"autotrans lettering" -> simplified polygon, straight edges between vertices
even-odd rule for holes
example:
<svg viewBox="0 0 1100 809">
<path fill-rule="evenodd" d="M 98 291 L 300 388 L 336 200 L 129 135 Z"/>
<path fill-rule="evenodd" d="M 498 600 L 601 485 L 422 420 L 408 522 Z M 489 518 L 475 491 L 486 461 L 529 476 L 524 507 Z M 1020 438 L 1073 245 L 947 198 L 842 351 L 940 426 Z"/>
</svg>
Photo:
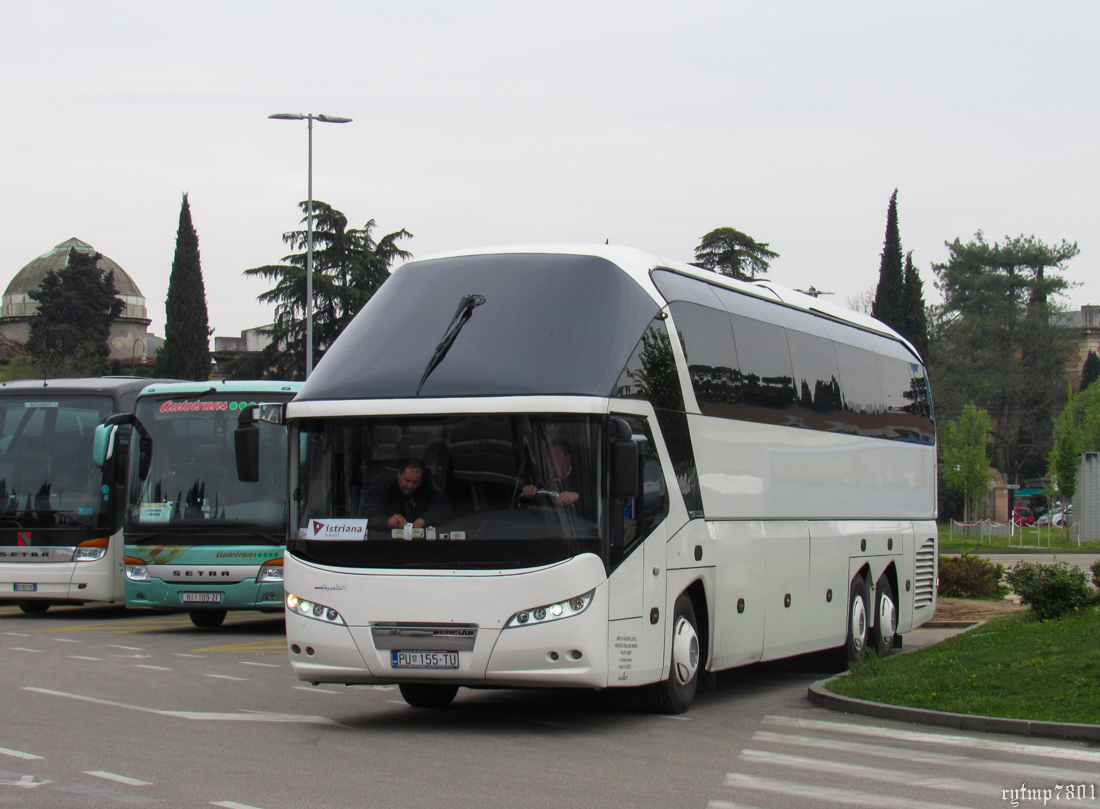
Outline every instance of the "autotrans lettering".
<svg viewBox="0 0 1100 809">
<path fill-rule="evenodd" d="M 272 552 L 247 552 L 225 551 L 221 551 L 216 554 L 216 558 L 267 559 L 281 557 L 282 553 Z"/>
<path fill-rule="evenodd" d="M 165 400 L 160 407 L 160 413 L 182 413 L 205 412 L 237 411 L 256 405 L 256 402 L 202 401 L 204 400 L 182 401 Z"/>
</svg>

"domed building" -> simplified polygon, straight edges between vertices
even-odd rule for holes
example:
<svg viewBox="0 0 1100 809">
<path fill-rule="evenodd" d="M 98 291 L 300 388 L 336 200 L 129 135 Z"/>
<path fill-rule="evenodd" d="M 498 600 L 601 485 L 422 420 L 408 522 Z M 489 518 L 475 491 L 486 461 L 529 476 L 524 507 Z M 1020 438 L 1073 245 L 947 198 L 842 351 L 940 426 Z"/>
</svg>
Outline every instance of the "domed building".
<svg viewBox="0 0 1100 809">
<path fill-rule="evenodd" d="M 38 304 L 28 293 L 39 291 L 48 271 L 58 271 L 67 267 L 70 249 L 92 254 L 97 252 L 93 246 L 76 238 L 72 238 L 57 245 L 50 251 L 34 259 L 20 270 L 9 284 L 0 301 L 0 336 L 6 341 L 24 346 L 29 337 L 31 321 L 37 312 Z M 125 310 L 112 324 L 109 338 L 110 358 L 124 365 L 151 362 L 163 340 L 147 332 L 151 322 L 146 313 L 145 298 L 134 281 L 124 269 L 107 256 L 101 256 L 97 266 L 103 271 L 113 271 L 115 287 L 119 298 L 125 303 Z"/>
</svg>

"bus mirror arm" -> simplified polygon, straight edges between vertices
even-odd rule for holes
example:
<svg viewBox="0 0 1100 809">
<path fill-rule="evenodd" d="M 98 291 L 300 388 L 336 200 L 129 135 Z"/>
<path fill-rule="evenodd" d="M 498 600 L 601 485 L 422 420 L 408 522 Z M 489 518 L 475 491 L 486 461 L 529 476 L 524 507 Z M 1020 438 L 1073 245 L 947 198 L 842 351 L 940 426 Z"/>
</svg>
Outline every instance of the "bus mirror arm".
<svg viewBox="0 0 1100 809">
<path fill-rule="evenodd" d="M 241 410 L 238 420 L 238 426 L 234 432 L 234 446 L 238 480 L 242 482 L 257 482 L 259 478 L 259 452 L 260 442 L 259 428 L 256 422 L 259 408 L 246 408 Z"/>
</svg>

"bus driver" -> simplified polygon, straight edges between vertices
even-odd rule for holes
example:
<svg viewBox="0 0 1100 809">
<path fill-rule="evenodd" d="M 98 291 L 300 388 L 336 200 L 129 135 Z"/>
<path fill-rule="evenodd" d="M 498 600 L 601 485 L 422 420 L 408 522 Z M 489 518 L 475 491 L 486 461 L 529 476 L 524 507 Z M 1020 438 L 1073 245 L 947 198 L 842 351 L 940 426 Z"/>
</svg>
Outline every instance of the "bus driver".
<svg viewBox="0 0 1100 809">
<path fill-rule="evenodd" d="M 437 524 L 449 516 L 451 509 L 450 503 L 444 492 L 437 490 L 434 485 L 423 485 L 426 474 L 419 459 L 410 458 L 400 462 L 396 477 L 379 479 L 363 492 L 358 516 L 367 518 L 369 530 L 399 529 L 411 522 L 414 529 Z"/>
</svg>

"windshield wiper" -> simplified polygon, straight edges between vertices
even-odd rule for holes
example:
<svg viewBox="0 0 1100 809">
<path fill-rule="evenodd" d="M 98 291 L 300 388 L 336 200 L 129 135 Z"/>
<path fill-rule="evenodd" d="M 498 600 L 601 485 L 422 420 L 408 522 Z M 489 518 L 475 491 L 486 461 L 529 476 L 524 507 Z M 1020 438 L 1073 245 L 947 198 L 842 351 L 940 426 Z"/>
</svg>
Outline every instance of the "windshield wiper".
<svg viewBox="0 0 1100 809">
<path fill-rule="evenodd" d="M 474 294 L 469 294 L 462 299 L 443 338 L 437 346 L 421 378 L 416 394 L 418 396 L 427 378 L 442 361 L 453 344 L 459 332 L 472 315 L 473 309 L 486 302 L 485 296 Z"/>
</svg>

